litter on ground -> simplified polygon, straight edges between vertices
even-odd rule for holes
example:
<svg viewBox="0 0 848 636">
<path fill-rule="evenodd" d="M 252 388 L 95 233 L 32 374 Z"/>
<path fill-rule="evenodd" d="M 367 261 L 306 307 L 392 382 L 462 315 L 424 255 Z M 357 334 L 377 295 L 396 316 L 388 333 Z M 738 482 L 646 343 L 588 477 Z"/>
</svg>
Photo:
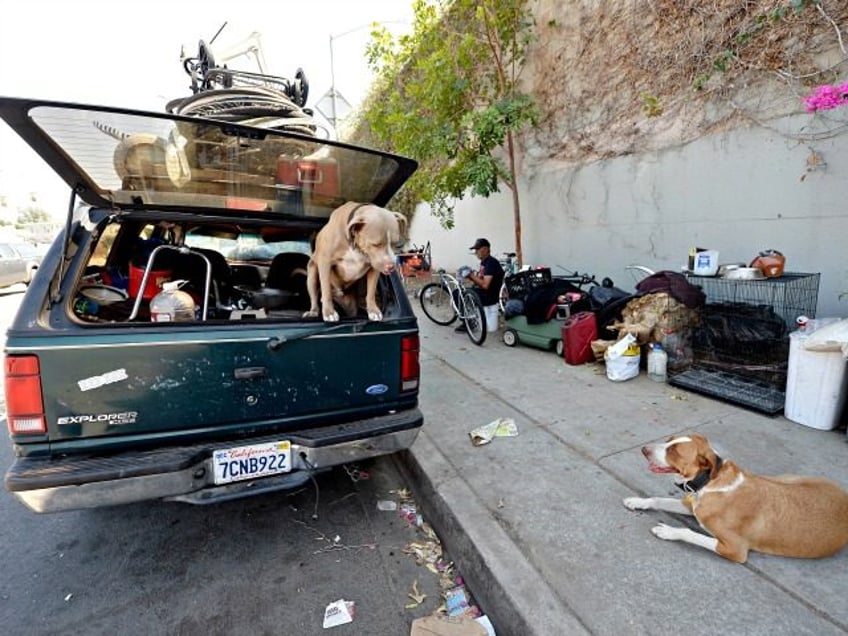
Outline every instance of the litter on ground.
<svg viewBox="0 0 848 636">
<path fill-rule="evenodd" d="M 473 429 L 469 434 L 471 438 L 472 445 L 477 446 L 488 444 L 494 437 L 514 437 L 518 435 L 518 430 L 517 426 L 512 418 L 505 418 L 501 417 L 485 425 Z"/>
<path fill-rule="evenodd" d="M 347 601 L 342 598 L 326 606 L 323 623 L 323 628 L 327 629 L 352 622 L 355 614 L 355 603 L 351 601 Z"/>
</svg>

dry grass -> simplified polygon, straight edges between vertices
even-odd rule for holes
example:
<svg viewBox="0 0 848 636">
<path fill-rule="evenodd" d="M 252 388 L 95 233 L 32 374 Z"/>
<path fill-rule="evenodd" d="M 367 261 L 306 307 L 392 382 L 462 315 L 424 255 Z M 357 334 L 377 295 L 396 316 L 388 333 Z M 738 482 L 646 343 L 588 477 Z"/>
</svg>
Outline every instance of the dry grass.
<svg viewBox="0 0 848 636">
<path fill-rule="evenodd" d="M 627 2 L 603 2 L 580 0 L 566 3 L 537 0 L 535 9 L 537 41 L 528 53 L 525 90 L 537 98 L 544 116 L 531 144 L 535 158 L 581 162 L 654 149 L 686 142 L 712 131 L 738 124 L 742 119 L 764 121 L 774 116 L 803 111 L 801 99 L 814 86 L 844 78 L 848 68 L 844 39 L 848 41 L 848 4 L 843 0 L 822 0 L 819 6 L 809 0 L 796 13 L 791 0 L 631 0 Z"/>
</svg>

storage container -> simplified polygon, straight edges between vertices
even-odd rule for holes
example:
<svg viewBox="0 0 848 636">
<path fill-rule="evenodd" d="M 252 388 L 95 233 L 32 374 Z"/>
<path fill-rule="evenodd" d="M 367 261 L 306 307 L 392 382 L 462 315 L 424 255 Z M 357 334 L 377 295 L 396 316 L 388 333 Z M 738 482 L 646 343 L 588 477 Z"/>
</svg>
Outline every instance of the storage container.
<svg viewBox="0 0 848 636">
<path fill-rule="evenodd" d="M 790 334 L 790 344 L 784 413 L 787 418 L 797 423 L 821 430 L 832 430 L 839 425 L 846 392 L 846 361 L 841 351 L 811 351 L 804 349 L 803 342 L 811 333 L 808 326 L 808 331 L 797 331 Z"/>
<path fill-rule="evenodd" d="M 635 343 L 635 338 L 619 353 L 615 354 L 616 345 L 609 346 L 604 355 L 607 378 L 613 381 L 625 381 L 637 377 L 639 374 L 641 355 L 641 350 L 639 345 Z M 633 338 L 629 334 L 625 337 Z"/>
<path fill-rule="evenodd" d="M 704 250 L 695 252 L 692 271 L 696 276 L 716 276 L 719 266 L 718 261 L 719 255 L 718 251 L 712 250 Z"/>
<path fill-rule="evenodd" d="M 170 281 L 172 274 L 171 269 L 150 270 L 142 295 L 144 300 L 151 300 L 155 295 L 161 291 L 163 283 Z M 128 289 L 130 297 L 135 298 L 138 296 L 141 289 L 141 284 L 144 276 L 145 268 L 137 265 L 130 264 L 129 269 L 129 284 Z"/>
<path fill-rule="evenodd" d="M 484 307 L 486 320 L 487 330 L 489 333 L 498 331 L 499 321 L 499 308 L 497 304 Z"/>
</svg>

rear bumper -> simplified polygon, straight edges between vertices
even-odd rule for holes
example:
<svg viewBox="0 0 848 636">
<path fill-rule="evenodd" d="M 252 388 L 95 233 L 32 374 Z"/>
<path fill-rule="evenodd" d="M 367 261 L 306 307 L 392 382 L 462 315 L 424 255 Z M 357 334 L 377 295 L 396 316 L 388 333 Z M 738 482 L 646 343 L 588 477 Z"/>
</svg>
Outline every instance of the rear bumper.
<svg viewBox="0 0 848 636">
<path fill-rule="evenodd" d="M 120 453 L 101 457 L 17 458 L 5 476 L 5 487 L 33 511 L 43 513 L 115 505 L 155 499 L 165 499 L 199 504 L 217 502 L 260 493 L 296 487 L 308 480 L 312 474 L 339 465 L 388 454 L 411 447 L 423 423 L 423 417 L 418 407 L 407 411 L 290 434 L 281 434 L 222 442 L 214 442 Z M 292 443 L 292 473 L 218 486 L 213 482 L 212 451 L 223 447 L 260 443 L 288 438 Z"/>
</svg>

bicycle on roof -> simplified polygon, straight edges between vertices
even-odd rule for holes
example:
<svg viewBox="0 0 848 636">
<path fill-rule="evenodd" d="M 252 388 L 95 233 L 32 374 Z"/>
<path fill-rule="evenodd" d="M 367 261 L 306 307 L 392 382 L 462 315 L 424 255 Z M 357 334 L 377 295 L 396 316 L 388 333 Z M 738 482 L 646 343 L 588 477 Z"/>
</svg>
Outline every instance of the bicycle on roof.
<svg viewBox="0 0 848 636">
<path fill-rule="evenodd" d="M 460 282 L 460 278 L 464 278 L 460 273 L 458 277 L 448 273 L 443 269 L 437 270 L 438 282 L 429 283 L 422 288 L 419 298 L 422 309 L 427 317 L 435 323 L 444 326 L 451 325 L 458 318 L 464 321 L 465 327 L 471 341 L 477 345 L 482 345 L 486 338 L 487 332 L 485 312 L 478 296 L 473 290 Z"/>
</svg>

